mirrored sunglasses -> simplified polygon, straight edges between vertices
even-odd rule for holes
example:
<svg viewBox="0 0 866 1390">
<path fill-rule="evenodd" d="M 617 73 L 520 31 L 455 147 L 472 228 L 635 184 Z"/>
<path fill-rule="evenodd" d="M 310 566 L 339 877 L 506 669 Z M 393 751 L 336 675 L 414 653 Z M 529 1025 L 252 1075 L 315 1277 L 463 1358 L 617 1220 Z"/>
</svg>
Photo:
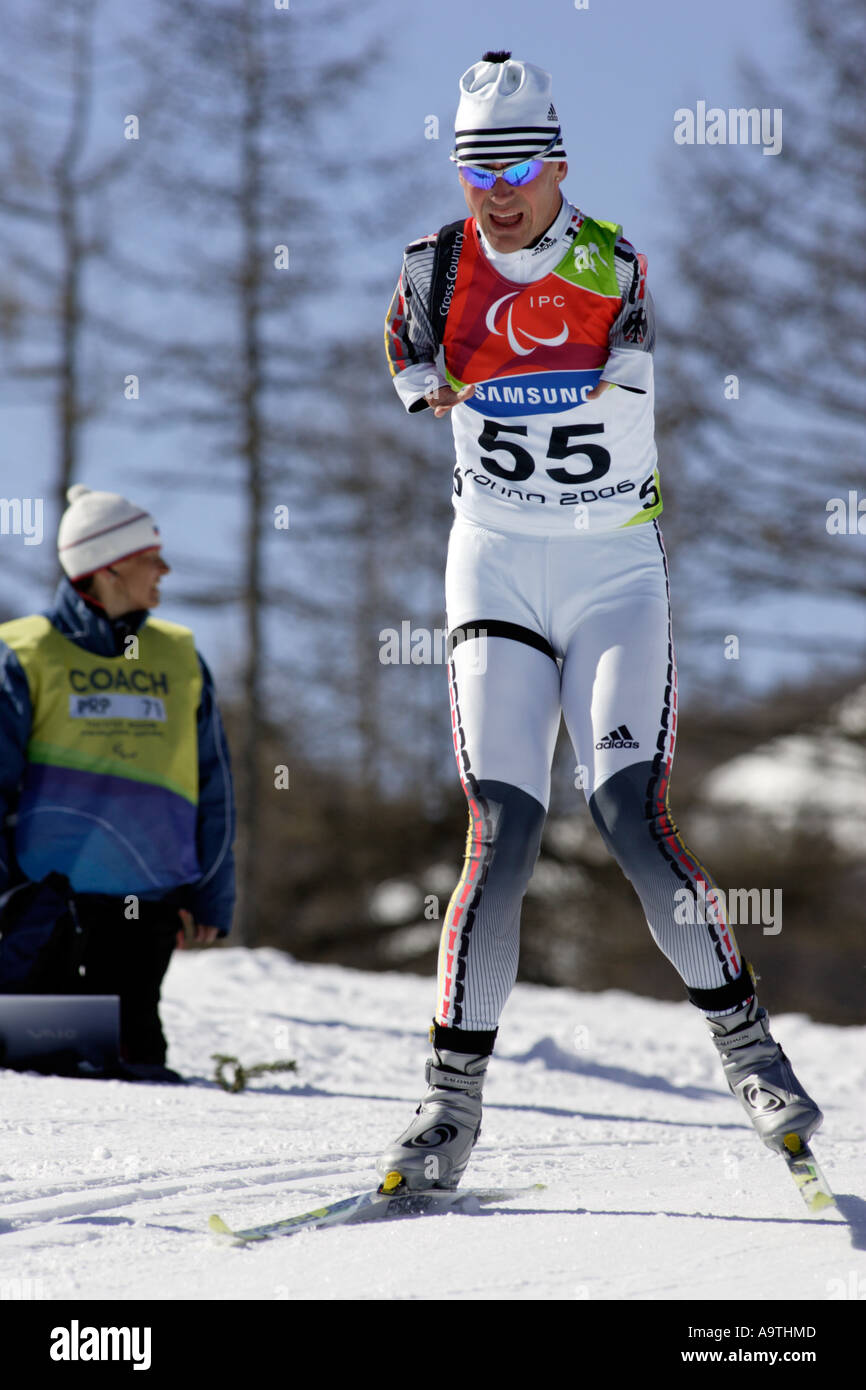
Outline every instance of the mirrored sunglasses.
<svg viewBox="0 0 866 1390">
<path fill-rule="evenodd" d="M 450 157 L 457 164 L 460 172 L 472 186 L 485 190 L 491 189 L 499 176 L 510 186 L 519 187 L 532 182 L 541 172 L 544 166 L 544 157 L 553 149 L 560 137 L 562 131 L 558 128 L 553 137 L 537 157 L 526 159 L 500 170 L 493 170 L 460 162 L 455 151 Z"/>
<path fill-rule="evenodd" d="M 458 165 L 459 170 L 468 183 L 477 188 L 487 190 L 491 189 L 499 176 L 510 186 L 518 187 L 529 183 L 539 176 L 544 166 L 543 159 L 531 159 L 498 171 L 462 164 Z"/>
</svg>

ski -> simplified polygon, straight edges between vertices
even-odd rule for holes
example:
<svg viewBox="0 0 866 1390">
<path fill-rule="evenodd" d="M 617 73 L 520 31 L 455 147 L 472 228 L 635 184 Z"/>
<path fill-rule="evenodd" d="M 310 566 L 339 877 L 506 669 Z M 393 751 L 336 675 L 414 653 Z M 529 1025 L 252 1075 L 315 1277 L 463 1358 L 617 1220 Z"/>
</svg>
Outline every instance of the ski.
<svg viewBox="0 0 866 1390">
<path fill-rule="evenodd" d="M 413 1216 L 463 1207 L 470 1211 L 473 1204 L 484 1205 L 512 1198 L 543 1189 L 543 1184 L 515 1188 L 408 1191 L 402 1188 L 400 1174 L 390 1174 L 379 1188 L 358 1193 L 329 1204 L 279 1220 L 243 1230 L 234 1230 L 217 1214 L 210 1216 L 208 1224 L 212 1233 L 237 1245 L 246 1245 L 274 1238 L 294 1235 L 306 1230 L 388 1218 Z"/>
<path fill-rule="evenodd" d="M 795 1133 L 785 1135 L 782 1156 L 793 1178 L 795 1184 L 809 1212 L 815 1214 L 836 1205 L 836 1200 L 825 1178 L 809 1145 Z"/>
<path fill-rule="evenodd" d="M 211 1232 L 221 1237 L 230 1238 L 234 1244 L 243 1245 L 280 1236 L 292 1235 L 304 1230 L 331 1225 L 344 1224 L 367 1213 L 372 1214 L 371 1209 L 390 1200 L 375 1190 L 356 1194 L 328 1205 L 256 1227 L 237 1231 L 228 1226 L 221 1216 L 215 1214 L 210 1217 L 208 1223 Z"/>
</svg>

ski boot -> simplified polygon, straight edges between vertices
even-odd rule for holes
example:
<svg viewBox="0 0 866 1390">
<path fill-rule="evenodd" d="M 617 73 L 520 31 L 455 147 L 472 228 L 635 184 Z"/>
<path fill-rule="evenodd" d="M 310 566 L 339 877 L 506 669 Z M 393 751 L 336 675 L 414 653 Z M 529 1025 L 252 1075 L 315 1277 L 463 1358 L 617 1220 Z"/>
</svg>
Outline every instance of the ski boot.
<svg viewBox="0 0 866 1390">
<path fill-rule="evenodd" d="M 379 1158 L 375 1169 L 383 1180 L 382 1190 L 394 1195 L 404 1191 L 422 1191 L 433 1188 L 455 1190 L 463 1174 L 481 1130 L 482 1089 L 490 1054 L 458 1051 L 444 1045 L 446 1041 L 477 1042 L 479 1035 L 464 1033 L 461 1039 L 458 1030 L 435 1025 L 432 1056 L 427 1060 L 425 1072 L 428 1088 L 409 1126 Z M 494 1032 L 484 1037 L 496 1038 Z"/>
<path fill-rule="evenodd" d="M 807 1145 L 810 1137 L 823 1121 L 823 1114 L 798 1081 L 785 1054 L 770 1033 L 767 1013 L 754 996 L 735 1013 L 707 1017 L 707 1023 L 713 1035 L 713 1042 L 719 1052 L 730 1090 L 740 1101 L 762 1141 L 775 1152 L 794 1152 Z"/>
</svg>

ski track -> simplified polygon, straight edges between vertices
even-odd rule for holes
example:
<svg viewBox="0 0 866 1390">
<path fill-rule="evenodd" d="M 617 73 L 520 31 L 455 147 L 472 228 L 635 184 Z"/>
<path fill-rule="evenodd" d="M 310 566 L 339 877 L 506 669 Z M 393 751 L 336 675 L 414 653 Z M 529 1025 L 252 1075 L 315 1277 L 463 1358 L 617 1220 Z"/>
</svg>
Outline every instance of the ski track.
<svg viewBox="0 0 866 1390">
<path fill-rule="evenodd" d="M 486 1091 L 483 1132 L 464 1182 L 465 1187 L 546 1186 L 488 1207 L 299 1233 L 244 1250 L 220 1244 L 206 1230 L 213 1210 L 237 1228 L 274 1220 L 375 1185 L 373 1166 L 380 1147 L 405 1125 L 421 1093 L 433 982 L 404 975 L 375 975 L 297 963 L 275 951 L 234 949 L 175 957 L 166 980 L 163 1014 L 174 1064 L 196 1081 L 182 1089 L 0 1073 L 0 1297 L 321 1300 L 728 1300 L 734 1267 L 738 1299 L 823 1300 L 866 1279 L 866 1202 L 862 1195 L 864 1028 L 835 1029 L 793 1014 L 774 1021 L 774 1029 L 828 1118 L 814 1145 L 844 1212 L 809 1217 L 781 1160 L 762 1147 L 724 1087 L 715 1052 L 694 1009 L 613 993 L 592 995 L 520 985 L 508 1005 Z M 299 1071 L 253 1079 L 243 1093 L 229 1095 L 209 1080 L 211 1052 L 229 1052 L 247 1063 L 295 1056 Z"/>
</svg>

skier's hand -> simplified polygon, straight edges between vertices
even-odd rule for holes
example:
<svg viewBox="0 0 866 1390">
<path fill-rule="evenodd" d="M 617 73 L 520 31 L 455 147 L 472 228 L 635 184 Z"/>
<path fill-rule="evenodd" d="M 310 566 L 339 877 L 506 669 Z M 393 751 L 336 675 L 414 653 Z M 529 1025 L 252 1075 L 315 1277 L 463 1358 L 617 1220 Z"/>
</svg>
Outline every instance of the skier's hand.
<svg viewBox="0 0 866 1390">
<path fill-rule="evenodd" d="M 188 945 L 210 945 L 216 939 L 219 929 L 195 922 L 191 912 L 179 908 L 178 914 L 183 924 L 183 928 L 177 932 L 176 942 L 178 949 L 186 949 Z"/>
<path fill-rule="evenodd" d="M 434 392 L 429 393 L 424 397 L 433 409 L 434 416 L 438 418 L 446 415 L 453 406 L 468 399 L 475 393 L 475 385 L 471 384 L 462 388 L 460 392 L 456 393 L 449 387 L 442 387 Z"/>
<path fill-rule="evenodd" d="M 616 384 L 616 383 L 606 381 L 602 378 L 593 390 L 587 393 L 584 400 L 594 400 L 603 395 L 605 391 Z"/>
</svg>

